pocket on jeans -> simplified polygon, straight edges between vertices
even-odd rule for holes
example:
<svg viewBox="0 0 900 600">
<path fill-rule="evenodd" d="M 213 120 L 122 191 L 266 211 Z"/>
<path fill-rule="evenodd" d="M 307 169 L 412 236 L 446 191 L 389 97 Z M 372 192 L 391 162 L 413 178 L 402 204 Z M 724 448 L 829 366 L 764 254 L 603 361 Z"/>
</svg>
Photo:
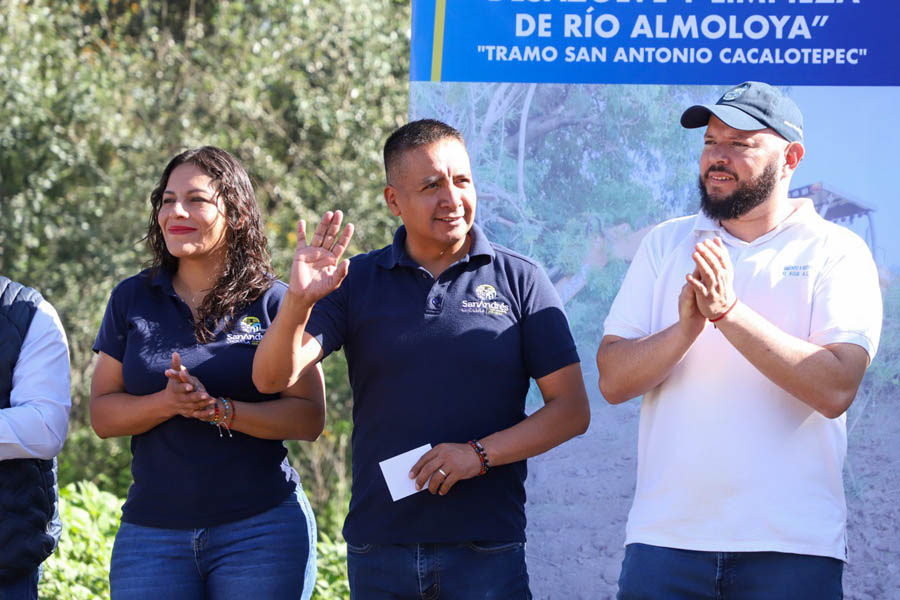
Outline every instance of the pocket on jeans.
<svg viewBox="0 0 900 600">
<path fill-rule="evenodd" d="M 372 544 L 354 545 L 346 542 L 347 549 L 349 553 L 350 552 L 357 554 L 364 554 L 368 552 L 373 549 L 374 545 Z"/>
<path fill-rule="evenodd" d="M 478 553 L 491 554 L 509 552 L 524 549 L 525 544 L 521 542 L 469 542 L 467 545 L 470 549 Z"/>
</svg>

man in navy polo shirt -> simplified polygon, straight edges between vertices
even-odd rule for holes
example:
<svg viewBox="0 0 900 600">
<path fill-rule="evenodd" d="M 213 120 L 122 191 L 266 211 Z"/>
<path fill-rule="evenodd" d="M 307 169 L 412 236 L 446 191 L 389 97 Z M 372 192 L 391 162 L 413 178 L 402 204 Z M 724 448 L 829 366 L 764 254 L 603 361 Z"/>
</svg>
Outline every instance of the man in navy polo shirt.
<svg viewBox="0 0 900 600">
<path fill-rule="evenodd" d="M 461 133 L 441 122 L 425 119 L 404 125 L 388 138 L 384 151 L 387 184 L 383 193 L 389 210 L 403 222 L 389 247 L 339 262 L 353 232 L 350 224 L 341 232 L 342 213 L 326 213 L 308 245 L 301 220 L 289 294 L 259 347 L 254 364 L 254 381 L 261 391 L 280 390 L 329 353 L 344 347 L 354 396 L 353 485 L 350 510 L 344 526 L 352 598 L 439 598 L 444 599 L 531 598 L 524 558 L 526 459 L 587 430 L 589 409 L 576 349 L 558 295 L 539 264 L 490 242 L 475 222 L 476 196 L 469 159 Z M 428 491 L 393 500 L 378 463 L 428 443 L 434 446 L 414 464 L 408 476 Z M 525 400 L 531 378 L 536 380 L 546 405 L 526 417 Z"/>
</svg>

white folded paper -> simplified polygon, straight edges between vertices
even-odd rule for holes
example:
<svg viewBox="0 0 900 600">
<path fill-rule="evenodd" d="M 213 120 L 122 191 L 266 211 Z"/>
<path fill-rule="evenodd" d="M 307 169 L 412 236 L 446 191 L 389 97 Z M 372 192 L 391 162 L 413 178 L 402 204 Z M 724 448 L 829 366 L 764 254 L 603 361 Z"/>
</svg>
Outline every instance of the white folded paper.
<svg viewBox="0 0 900 600">
<path fill-rule="evenodd" d="M 427 487 L 427 483 L 420 491 L 415 488 L 415 479 L 409 479 L 409 471 L 421 457 L 432 448 L 429 443 L 380 462 L 379 464 L 388 487 L 393 501 L 396 501 L 423 490 Z"/>
</svg>

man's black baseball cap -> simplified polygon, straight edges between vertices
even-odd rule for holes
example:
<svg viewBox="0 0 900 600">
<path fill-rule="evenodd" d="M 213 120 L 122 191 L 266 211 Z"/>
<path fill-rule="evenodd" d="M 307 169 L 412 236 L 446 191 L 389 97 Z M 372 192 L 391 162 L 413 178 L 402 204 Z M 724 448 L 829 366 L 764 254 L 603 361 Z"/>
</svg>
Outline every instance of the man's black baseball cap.
<svg viewBox="0 0 900 600">
<path fill-rule="evenodd" d="M 803 142 L 803 120 L 801 112 L 795 103 L 776 88 L 763 82 L 748 81 L 731 88 L 713 105 L 697 105 L 689 107 L 682 115 L 680 121 L 684 128 L 699 128 L 707 125 L 711 114 L 732 128 L 740 130 L 753 131 L 766 128 L 771 128 L 789 142 Z"/>
</svg>

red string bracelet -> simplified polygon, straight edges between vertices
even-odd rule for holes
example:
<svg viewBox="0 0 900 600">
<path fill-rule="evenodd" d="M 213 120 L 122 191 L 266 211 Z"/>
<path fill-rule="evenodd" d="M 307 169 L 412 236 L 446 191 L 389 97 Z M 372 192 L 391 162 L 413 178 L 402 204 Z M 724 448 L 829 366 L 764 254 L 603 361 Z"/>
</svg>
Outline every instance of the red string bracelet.
<svg viewBox="0 0 900 600">
<path fill-rule="evenodd" d="M 722 319 L 735 307 L 738 302 L 737 298 L 730 307 L 723 313 L 719 316 L 714 319 L 708 319 L 710 323 L 714 323 Z"/>
</svg>

